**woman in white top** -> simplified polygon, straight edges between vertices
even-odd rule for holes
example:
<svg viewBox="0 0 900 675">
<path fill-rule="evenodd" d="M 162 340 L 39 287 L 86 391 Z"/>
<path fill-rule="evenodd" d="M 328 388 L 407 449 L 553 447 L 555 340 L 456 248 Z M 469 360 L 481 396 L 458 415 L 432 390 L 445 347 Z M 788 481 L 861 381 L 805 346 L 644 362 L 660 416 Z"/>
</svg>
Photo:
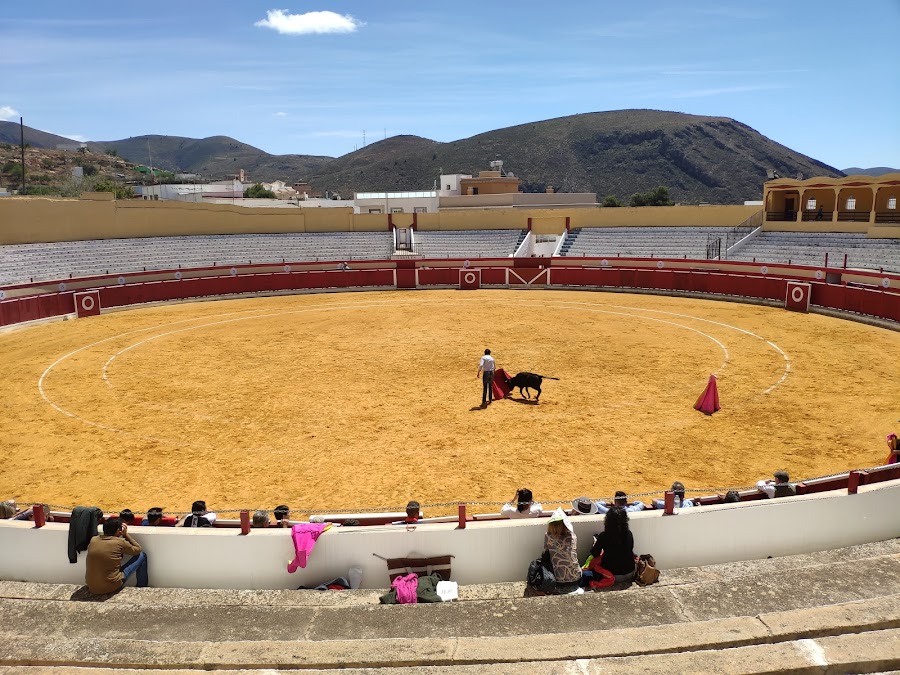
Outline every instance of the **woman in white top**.
<svg viewBox="0 0 900 675">
<path fill-rule="evenodd" d="M 508 518 L 521 518 L 538 517 L 542 515 L 543 509 L 541 504 L 533 501 L 532 491 L 527 488 L 519 488 L 516 493 L 512 501 L 503 505 L 501 509 L 501 515 Z"/>
</svg>

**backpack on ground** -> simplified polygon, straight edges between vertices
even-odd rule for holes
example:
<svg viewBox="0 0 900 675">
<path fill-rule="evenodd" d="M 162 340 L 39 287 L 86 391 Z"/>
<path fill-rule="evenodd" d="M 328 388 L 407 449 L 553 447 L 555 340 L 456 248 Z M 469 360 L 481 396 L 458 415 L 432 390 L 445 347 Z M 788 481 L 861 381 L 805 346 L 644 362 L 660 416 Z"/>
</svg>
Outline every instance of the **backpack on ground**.
<svg viewBox="0 0 900 675">
<path fill-rule="evenodd" d="M 546 552 L 542 557 L 534 560 L 530 563 L 527 574 L 527 583 L 530 588 L 545 593 L 551 593 L 555 592 L 555 577 L 549 555 Z"/>
</svg>

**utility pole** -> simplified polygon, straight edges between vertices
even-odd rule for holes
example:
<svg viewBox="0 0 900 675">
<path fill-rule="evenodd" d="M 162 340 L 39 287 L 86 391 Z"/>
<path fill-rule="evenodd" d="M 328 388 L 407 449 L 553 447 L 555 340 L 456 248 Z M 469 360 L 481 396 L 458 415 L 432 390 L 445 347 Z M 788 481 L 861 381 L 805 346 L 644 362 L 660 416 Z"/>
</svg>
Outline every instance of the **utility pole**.
<svg viewBox="0 0 900 675">
<path fill-rule="evenodd" d="M 20 140 L 21 162 L 22 172 L 20 194 L 24 195 L 27 192 L 26 187 L 26 169 L 25 164 L 24 141 L 24 128 L 23 119 L 20 115 Z"/>
</svg>

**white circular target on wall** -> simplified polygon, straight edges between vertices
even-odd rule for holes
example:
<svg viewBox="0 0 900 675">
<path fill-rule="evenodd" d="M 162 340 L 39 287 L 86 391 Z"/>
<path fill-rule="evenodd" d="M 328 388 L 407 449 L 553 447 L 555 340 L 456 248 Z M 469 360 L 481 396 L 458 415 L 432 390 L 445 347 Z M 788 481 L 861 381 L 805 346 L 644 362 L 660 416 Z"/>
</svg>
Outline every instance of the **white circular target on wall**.
<svg viewBox="0 0 900 675">
<path fill-rule="evenodd" d="M 182 278 L 182 273 L 179 271 L 174 274 L 176 280 L 181 280 Z"/>
<path fill-rule="evenodd" d="M 791 299 L 796 303 L 802 302 L 805 296 L 805 289 L 800 286 L 794 286 L 791 291 Z"/>
<path fill-rule="evenodd" d="M 81 307 L 84 311 L 90 311 L 94 309 L 95 305 L 95 300 L 93 296 L 89 295 L 82 296 L 80 301 Z"/>
<path fill-rule="evenodd" d="M 285 265 L 284 268 L 284 272 L 288 273 L 291 272 L 291 266 L 289 265 Z"/>
<path fill-rule="evenodd" d="M 768 274 L 768 270 L 769 271 L 767 266 L 762 266 L 760 269 L 761 274 L 766 275 Z"/>
<path fill-rule="evenodd" d="M 664 268 L 665 265 L 663 261 L 658 261 L 656 266 L 657 266 L 658 269 L 660 269 Z"/>
<path fill-rule="evenodd" d="M 236 276 L 238 272 L 236 268 L 232 267 L 230 270 L 231 277 L 232 276 Z"/>
<path fill-rule="evenodd" d="M 815 277 L 817 280 L 821 280 L 824 276 L 824 274 L 821 270 L 817 270 L 815 273 Z"/>
<path fill-rule="evenodd" d="M 119 285 L 124 285 L 126 282 L 125 278 L 123 276 L 119 276 L 117 280 Z"/>
<path fill-rule="evenodd" d="M 65 291 L 67 287 L 65 283 L 60 283 L 58 286 L 58 290 L 61 291 Z"/>
<path fill-rule="evenodd" d="M 882 286 L 885 288 L 889 288 L 890 286 L 890 279 L 888 278 L 884 278 L 882 281 Z"/>
<path fill-rule="evenodd" d="M 605 267 L 609 266 L 609 261 L 605 259 L 602 259 L 600 264 L 601 264 L 602 267 Z"/>
<path fill-rule="evenodd" d="M 476 280 L 476 276 L 473 272 L 469 272 L 464 275 L 464 279 L 465 283 L 470 284 L 474 284 Z"/>
</svg>

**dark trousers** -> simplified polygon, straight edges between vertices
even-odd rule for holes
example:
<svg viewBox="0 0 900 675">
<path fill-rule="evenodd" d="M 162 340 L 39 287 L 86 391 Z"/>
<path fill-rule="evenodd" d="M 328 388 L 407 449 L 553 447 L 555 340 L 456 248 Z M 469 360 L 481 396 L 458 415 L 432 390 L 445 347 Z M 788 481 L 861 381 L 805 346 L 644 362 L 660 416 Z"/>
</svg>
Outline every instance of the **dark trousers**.
<svg viewBox="0 0 900 675">
<path fill-rule="evenodd" d="M 488 402 L 493 400 L 493 396 L 492 385 L 494 377 L 494 371 L 483 371 L 483 390 L 482 405 L 484 405 Z"/>
<path fill-rule="evenodd" d="M 147 587 L 149 582 L 148 577 L 148 572 L 147 557 L 146 553 L 142 551 L 137 556 L 133 557 L 126 563 L 120 566 L 124 576 L 123 584 L 131 575 L 136 573 L 136 587 Z"/>
</svg>

